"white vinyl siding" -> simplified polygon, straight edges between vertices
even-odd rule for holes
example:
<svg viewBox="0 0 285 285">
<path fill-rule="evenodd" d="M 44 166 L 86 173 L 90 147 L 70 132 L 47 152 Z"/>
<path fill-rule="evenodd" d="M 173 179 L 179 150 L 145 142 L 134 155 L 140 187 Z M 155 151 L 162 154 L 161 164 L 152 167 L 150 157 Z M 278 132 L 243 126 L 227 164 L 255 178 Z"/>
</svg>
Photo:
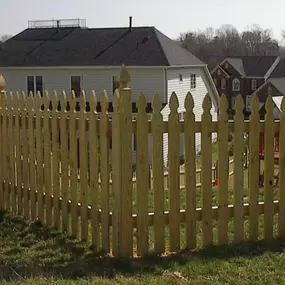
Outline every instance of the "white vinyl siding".
<svg viewBox="0 0 285 285">
<path fill-rule="evenodd" d="M 208 79 L 204 72 L 203 68 L 183 68 L 177 69 L 172 68 L 167 70 L 167 84 L 168 104 L 172 92 L 175 92 L 178 98 L 179 104 L 178 113 L 185 112 L 184 104 L 185 98 L 188 92 L 191 92 L 195 104 L 194 109 L 195 117 L 197 121 L 200 121 L 203 109 L 202 108 L 202 103 L 205 96 L 209 91 L 210 96 L 211 94 L 212 99 L 214 95 L 211 92 L 210 84 Z M 164 161 L 167 161 L 168 153 L 168 135 L 164 133 L 164 148 L 163 153 L 164 157 Z M 196 74 L 196 90 L 191 90 L 191 74 Z M 170 113 L 169 104 L 162 111 L 164 121 L 168 119 L 169 111 Z M 196 150 L 199 151 L 201 143 L 201 135 L 196 133 Z M 217 114 L 216 110 L 213 105 L 211 112 L 213 116 L 213 120 L 216 121 L 217 119 Z M 181 145 L 180 154 L 182 155 L 184 151 L 183 148 L 182 135 L 181 138 Z M 183 83 L 179 82 L 180 73 L 183 77 Z M 215 135 L 212 136 L 215 137 Z"/>
<path fill-rule="evenodd" d="M 55 90 L 60 93 L 64 90 L 69 94 L 71 90 L 71 76 L 81 76 L 81 87 L 86 93 L 87 100 L 88 100 L 92 90 L 95 90 L 100 101 L 102 92 L 105 88 L 108 94 L 109 100 L 111 100 L 113 96 L 112 87 L 113 76 L 117 76 L 119 73 L 119 69 L 110 69 L 95 69 L 77 70 L 73 69 L 67 70 L 68 69 L 60 70 L 36 70 L 28 69 L 10 70 L 4 69 L 0 70 L 0 74 L 4 76 L 7 86 L 7 90 L 14 91 L 27 91 L 27 76 L 42 76 L 43 80 L 43 89 L 52 92 Z M 138 95 L 143 91 L 149 103 L 152 101 L 152 97 L 155 92 L 161 94 L 163 103 L 165 99 L 164 69 L 133 69 L 129 68 L 131 79 L 131 85 L 133 96 L 133 102 L 136 102 Z"/>
</svg>

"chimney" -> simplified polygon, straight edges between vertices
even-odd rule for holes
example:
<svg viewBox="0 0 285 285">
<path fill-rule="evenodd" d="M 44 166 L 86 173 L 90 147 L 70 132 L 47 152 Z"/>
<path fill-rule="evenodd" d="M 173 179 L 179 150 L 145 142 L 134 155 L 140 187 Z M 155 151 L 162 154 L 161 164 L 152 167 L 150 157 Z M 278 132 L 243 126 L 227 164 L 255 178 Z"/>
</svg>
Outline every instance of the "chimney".
<svg viewBox="0 0 285 285">
<path fill-rule="evenodd" d="M 130 16 L 129 19 L 129 30 L 131 33 L 132 29 L 132 16 Z"/>
</svg>

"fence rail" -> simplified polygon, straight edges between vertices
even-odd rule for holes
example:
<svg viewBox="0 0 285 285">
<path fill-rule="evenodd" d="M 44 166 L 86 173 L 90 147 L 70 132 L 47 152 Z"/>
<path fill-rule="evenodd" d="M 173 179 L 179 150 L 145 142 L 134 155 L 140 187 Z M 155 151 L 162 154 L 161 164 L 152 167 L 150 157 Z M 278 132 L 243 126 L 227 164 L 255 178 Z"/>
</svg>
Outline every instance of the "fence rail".
<svg viewBox="0 0 285 285">
<path fill-rule="evenodd" d="M 156 94 L 153 99 L 153 113 L 150 121 L 146 112 L 146 100 L 143 94 L 139 95 L 136 120 L 132 120 L 132 94 L 128 87 L 114 93 L 112 119 L 108 113 L 107 93 L 103 94 L 100 113 L 96 112 L 97 101 L 96 94 L 92 93 L 89 112 L 85 112 L 86 101 L 84 91 L 80 98 L 81 111 L 75 112 L 75 97 L 72 93 L 70 111 L 66 109 L 66 93 L 39 96 L 2 92 L 0 114 L 0 134 L 1 138 L 0 157 L 0 180 L 2 184 L 0 191 L 0 208 L 33 220 L 38 219 L 45 225 L 65 231 L 72 236 L 92 243 L 95 252 L 101 249 L 116 256 L 144 255 L 151 251 L 159 253 L 167 251 L 178 251 L 183 247 L 191 249 L 216 243 L 224 244 L 246 240 L 245 223 L 249 224 L 250 240 L 256 240 L 259 235 L 260 214 L 264 216 L 264 228 L 265 238 L 273 238 L 276 220 L 274 215 L 278 213 L 278 236 L 285 236 L 285 152 L 285 117 L 283 111 L 280 122 L 274 122 L 272 97 L 268 97 L 266 106 L 267 112 L 265 121 L 259 121 L 258 112 L 259 105 L 257 96 L 252 99 L 252 115 L 248 122 L 243 120 L 243 101 L 240 95 L 236 101 L 234 122 L 227 119 L 227 100 L 225 96 L 221 98 L 218 122 L 212 121 L 210 96 L 206 95 L 203 104 L 203 115 L 200 122 L 195 121 L 194 105 L 191 93 L 186 96 L 184 121 L 179 121 L 177 96 L 173 93 L 169 101 L 170 113 L 167 121 L 162 121 L 160 96 Z M 168 133 L 169 160 L 166 170 L 163 160 L 163 133 Z M 265 133 L 265 160 L 261 162 L 259 155 L 259 133 Z M 280 152 L 278 166 L 274 160 L 274 133 L 279 135 Z M 244 169 L 245 133 L 249 134 L 249 150 L 248 169 Z M 135 175 L 132 168 L 132 134 L 137 136 Z M 195 153 L 195 133 L 201 133 L 201 156 Z M 184 165 L 180 166 L 180 155 L 179 151 L 181 134 L 184 142 Z M 264 167 L 264 189 L 259 188 L 260 167 Z M 217 151 L 214 156 L 211 133 L 217 133 Z M 229 133 L 233 138 L 233 157 L 228 153 Z M 279 188 L 273 188 L 275 171 L 279 171 Z M 48 109 L 49 104 L 57 105 L 60 99 L 61 109 Z M 152 157 L 150 172 L 148 157 L 150 152 Z M 112 153 L 108 150 L 112 137 Z"/>
</svg>

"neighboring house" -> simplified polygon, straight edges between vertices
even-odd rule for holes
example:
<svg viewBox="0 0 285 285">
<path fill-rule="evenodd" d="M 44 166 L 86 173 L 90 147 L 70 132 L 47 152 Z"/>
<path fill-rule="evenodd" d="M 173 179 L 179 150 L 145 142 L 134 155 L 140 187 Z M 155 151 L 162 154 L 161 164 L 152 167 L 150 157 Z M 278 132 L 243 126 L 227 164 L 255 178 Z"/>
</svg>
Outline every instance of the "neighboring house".
<svg viewBox="0 0 285 285">
<path fill-rule="evenodd" d="M 42 22 L 40 28 L 35 21 L 26 29 L 3 44 L 0 53 L 0 72 L 6 80 L 8 90 L 14 91 L 41 92 L 45 90 L 61 92 L 63 89 L 67 92 L 74 90 L 79 101 L 80 89 L 85 90 L 88 101 L 91 90 L 95 90 L 100 100 L 103 89 L 107 91 L 110 103 L 112 101 L 113 93 L 118 86 L 117 76 L 122 64 L 127 65 L 131 78 L 130 87 L 132 88 L 134 117 L 136 112 L 135 103 L 140 92 L 144 92 L 150 109 L 153 95 L 156 91 L 160 94 L 163 106 L 162 113 L 164 120 L 168 119 L 169 111 L 168 104 L 171 93 L 175 91 L 179 100 L 179 113 L 181 117 L 184 110 L 184 100 L 188 90 L 192 93 L 195 104 L 194 112 L 198 121 L 201 117 L 202 109 L 202 101 L 206 93 L 210 94 L 213 104 L 212 112 L 215 119 L 218 108 L 218 94 L 206 64 L 153 27 L 132 27 L 131 17 L 129 27 L 123 28 L 100 28 L 90 29 L 80 25 L 69 25 L 63 20 L 48 25 Z M 164 160 L 166 161 L 168 153 L 167 142 L 167 137 L 164 137 Z M 196 143 L 198 148 L 200 144 L 200 136 L 197 136 Z"/>
<path fill-rule="evenodd" d="M 243 56 L 237 57 L 226 57 L 217 67 L 213 69 L 211 73 L 218 91 L 220 95 L 224 94 L 227 96 L 229 104 L 229 113 L 232 113 L 234 107 L 234 103 L 237 95 L 242 94 L 246 108 L 245 109 L 245 115 L 249 114 L 250 110 L 250 100 L 252 93 L 256 91 L 270 76 L 272 72 L 278 64 L 281 59 L 277 56 Z"/>
<path fill-rule="evenodd" d="M 269 93 L 272 97 L 275 105 L 274 111 L 275 119 L 279 119 L 280 117 L 280 107 L 282 99 L 285 94 L 285 59 L 279 59 L 278 63 L 272 71 L 269 76 L 266 82 L 259 87 L 252 95 L 253 95 L 257 94 L 259 98 L 260 104 L 260 114 L 262 119 L 264 119 L 265 113 L 266 115 L 265 104 Z"/>
</svg>

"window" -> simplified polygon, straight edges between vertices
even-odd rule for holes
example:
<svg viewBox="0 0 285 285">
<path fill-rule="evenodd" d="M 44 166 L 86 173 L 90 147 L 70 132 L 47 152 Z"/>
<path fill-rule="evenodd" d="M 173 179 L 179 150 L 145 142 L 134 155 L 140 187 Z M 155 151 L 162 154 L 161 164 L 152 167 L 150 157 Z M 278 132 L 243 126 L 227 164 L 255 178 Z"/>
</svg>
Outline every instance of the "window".
<svg viewBox="0 0 285 285">
<path fill-rule="evenodd" d="M 234 80 L 233 78 L 232 86 L 232 90 L 235 91 L 240 91 L 240 82 L 236 77 Z"/>
<path fill-rule="evenodd" d="M 218 69 L 217 74 L 220 75 L 221 75 L 221 73 L 220 69 Z"/>
<path fill-rule="evenodd" d="M 80 97 L 81 87 L 81 76 L 71 76 L 71 91 L 74 91 L 76 97 Z"/>
<path fill-rule="evenodd" d="M 119 89 L 119 81 L 117 76 L 113 76 L 112 79 L 112 85 L 113 95 L 115 91 L 118 87 Z"/>
<path fill-rule="evenodd" d="M 34 76 L 28 76 L 27 79 L 27 90 L 29 96 L 30 92 L 34 93 Z"/>
<path fill-rule="evenodd" d="M 184 118 L 183 114 L 184 116 L 183 112 L 182 112 L 178 113 L 178 115 L 179 121 L 183 121 L 184 119 Z"/>
<path fill-rule="evenodd" d="M 225 68 L 228 69 L 228 66 L 229 68 L 227 61 L 225 64 Z"/>
<path fill-rule="evenodd" d="M 226 89 L 227 85 L 227 80 L 224 78 L 222 78 L 221 81 L 221 89 L 224 90 Z"/>
<path fill-rule="evenodd" d="M 196 89 L 196 74 L 191 74 L 191 83 L 190 88 L 192 89 Z"/>
<path fill-rule="evenodd" d="M 180 83 L 183 82 L 183 75 L 181 74 L 179 74 L 179 81 Z"/>
<path fill-rule="evenodd" d="M 251 88 L 254 92 L 257 88 L 257 80 L 253 79 L 251 82 Z"/>
<path fill-rule="evenodd" d="M 29 95 L 31 91 L 34 94 L 36 94 L 36 92 L 40 92 L 42 97 L 43 95 L 43 81 L 42 76 L 27 76 L 27 90 Z"/>
<path fill-rule="evenodd" d="M 221 80 L 219 78 L 217 81 L 217 88 L 221 88 Z"/>
<path fill-rule="evenodd" d="M 217 85 L 217 78 L 214 78 L 214 83 L 216 87 Z"/>
</svg>

